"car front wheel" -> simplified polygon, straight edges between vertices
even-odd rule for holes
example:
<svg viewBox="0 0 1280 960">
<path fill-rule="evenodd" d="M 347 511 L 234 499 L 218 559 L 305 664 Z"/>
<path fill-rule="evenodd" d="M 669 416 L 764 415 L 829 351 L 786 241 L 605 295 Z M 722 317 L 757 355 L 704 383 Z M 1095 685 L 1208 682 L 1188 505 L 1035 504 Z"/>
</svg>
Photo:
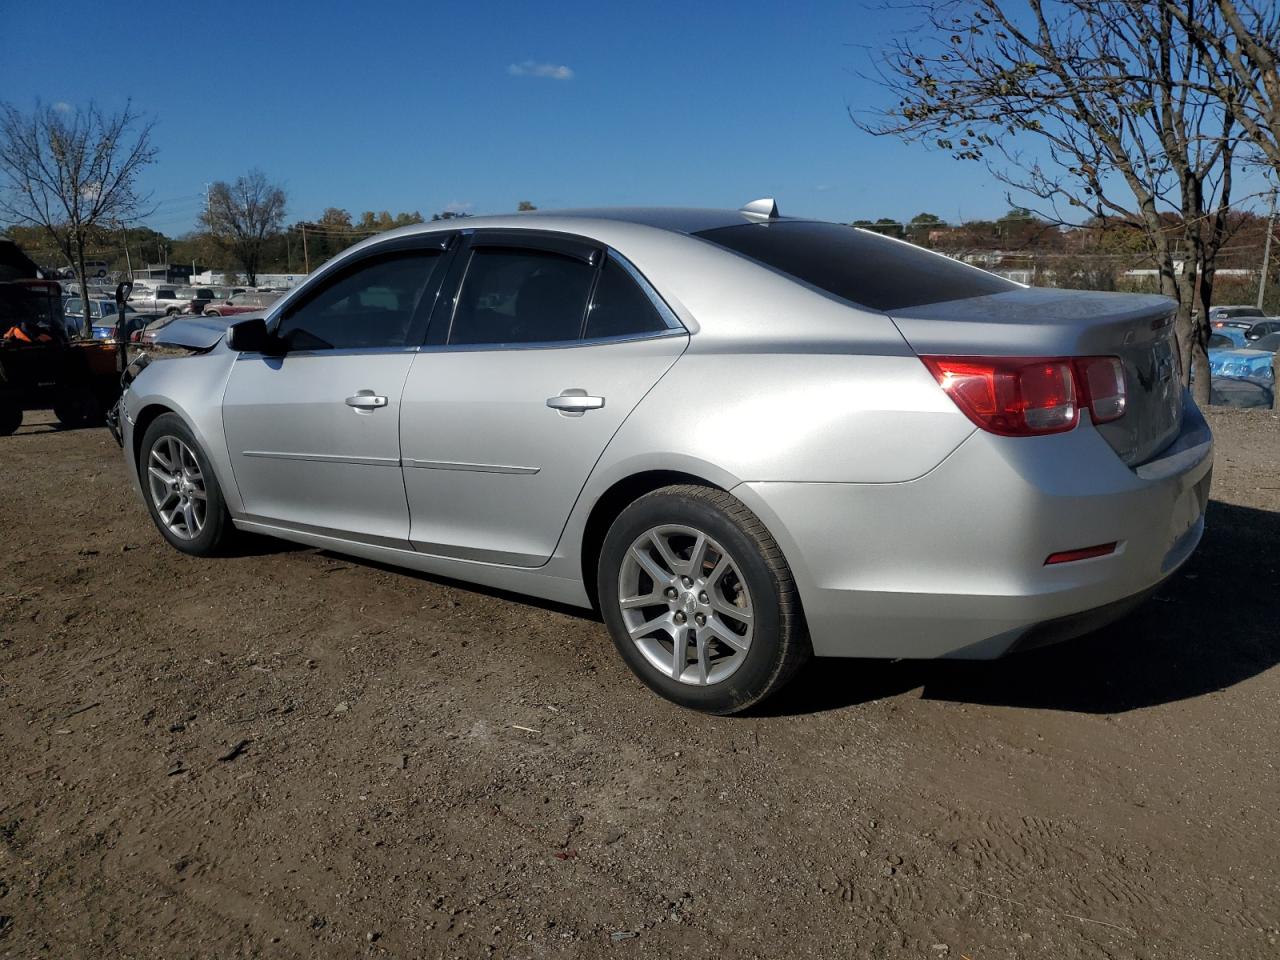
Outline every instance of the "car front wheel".
<svg viewBox="0 0 1280 960">
<path fill-rule="evenodd" d="M 637 500 L 621 513 L 606 535 L 599 564 L 598 593 L 602 613 L 619 652 L 633 672 L 656 693 L 682 706 L 714 714 L 731 714 L 747 709 L 781 688 L 812 653 L 792 575 L 778 546 L 760 520 L 742 503 L 723 490 L 691 485 L 664 487 Z"/>
<path fill-rule="evenodd" d="M 188 554 L 207 557 L 218 552 L 231 536 L 233 529 L 221 490 L 207 457 L 187 425 L 176 414 L 166 413 L 156 418 L 148 427 L 142 440 L 139 470 L 148 510 L 159 531 L 171 545 Z"/>
</svg>

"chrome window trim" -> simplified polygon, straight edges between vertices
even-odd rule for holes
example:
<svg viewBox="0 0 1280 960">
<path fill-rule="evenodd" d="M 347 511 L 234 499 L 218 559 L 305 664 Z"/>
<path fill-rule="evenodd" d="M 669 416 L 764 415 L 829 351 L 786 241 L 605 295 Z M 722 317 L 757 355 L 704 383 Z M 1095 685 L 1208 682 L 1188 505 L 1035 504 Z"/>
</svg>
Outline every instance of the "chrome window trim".
<svg viewBox="0 0 1280 960">
<path fill-rule="evenodd" d="M 248 359 L 268 359 L 283 360 L 292 358 L 360 356 L 370 356 L 400 354 L 410 355 L 418 352 L 418 346 L 402 345 L 391 347 L 341 348 L 335 349 L 319 349 L 288 351 L 282 354 L 251 352 L 243 352 L 236 357 L 237 361 Z"/>
<path fill-rule="evenodd" d="M 493 351 L 537 350 L 558 349 L 574 349 L 629 342 L 664 339 L 673 337 L 688 336 L 688 331 L 683 328 L 676 330 L 655 331 L 641 334 L 630 334 L 586 339 L 528 342 L 469 344 L 449 344 L 423 345 L 417 352 L 427 353 Z"/>
</svg>

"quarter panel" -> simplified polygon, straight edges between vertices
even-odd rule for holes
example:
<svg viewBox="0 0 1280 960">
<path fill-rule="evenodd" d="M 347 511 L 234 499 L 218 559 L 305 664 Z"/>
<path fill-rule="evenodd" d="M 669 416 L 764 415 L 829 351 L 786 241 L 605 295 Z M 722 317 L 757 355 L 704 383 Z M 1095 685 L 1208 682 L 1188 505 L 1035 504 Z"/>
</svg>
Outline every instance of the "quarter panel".
<svg viewBox="0 0 1280 960">
<path fill-rule="evenodd" d="M 741 481 L 845 482 L 884 483 L 915 479 L 936 466 L 975 429 L 938 386 L 921 362 L 913 356 L 848 355 L 837 353 L 698 353 L 692 347 L 633 413 L 609 447 L 599 467 L 650 452 L 660 452 L 670 461 L 662 469 L 678 469 L 678 457 L 714 464 L 721 473 Z"/>
</svg>

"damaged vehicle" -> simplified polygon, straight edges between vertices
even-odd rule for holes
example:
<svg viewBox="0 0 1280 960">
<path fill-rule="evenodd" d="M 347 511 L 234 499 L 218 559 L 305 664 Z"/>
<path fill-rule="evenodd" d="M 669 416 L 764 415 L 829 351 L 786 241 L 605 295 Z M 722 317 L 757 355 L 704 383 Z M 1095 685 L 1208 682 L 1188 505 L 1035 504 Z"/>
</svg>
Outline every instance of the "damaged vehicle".
<svg viewBox="0 0 1280 960">
<path fill-rule="evenodd" d="M 203 557 L 227 549 L 236 530 L 265 534 L 437 575 L 599 610 L 623 661 L 652 690 L 685 707 L 722 714 L 744 710 L 779 689 L 809 657 L 988 658 L 1083 634 L 1131 610 L 1185 562 L 1201 539 L 1212 465 L 1212 436 L 1181 381 L 1171 301 L 1160 297 L 1027 288 L 932 252 L 850 226 L 782 217 L 767 199 L 735 211 L 648 209 L 543 212 L 412 226 L 368 239 L 339 255 L 263 313 L 216 329 L 175 320 L 159 339 L 184 343 L 189 355 L 137 371 L 121 400 L 123 460 L 160 534 L 178 550 Z"/>
</svg>

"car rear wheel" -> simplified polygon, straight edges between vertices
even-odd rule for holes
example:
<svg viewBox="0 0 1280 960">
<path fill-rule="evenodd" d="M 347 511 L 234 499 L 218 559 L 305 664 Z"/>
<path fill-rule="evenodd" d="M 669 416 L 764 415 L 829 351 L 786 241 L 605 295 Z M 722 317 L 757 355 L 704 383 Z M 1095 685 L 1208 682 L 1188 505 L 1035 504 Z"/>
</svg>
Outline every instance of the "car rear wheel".
<svg viewBox="0 0 1280 960">
<path fill-rule="evenodd" d="M 217 317 L 221 315 L 219 311 L 215 310 L 210 310 L 206 309 L 203 313 L 203 315 L 208 316 Z"/>
<path fill-rule="evenodd" d="M 603 616 L 623 660 L 642 681 L 660 695 L 682 706 L 714 714 L 732 714 L 749 708 L 781 688 L 812 653 L 792 575 L 776 542 L 755 515 L 731 494 L 707 487 L 683 485 L 663 488 L 638 499 L 621 513 L 605 537 L 598 572 L 598 595 Z"/>
<path fill-rule="evenodd" d="M 206 455 L 185 423 L 175 414 L 167 413 L 156 418 L 145 432 L 141 447 L 139 471 L 147 507 L 157 528 L 169 543 L 183 552 L 198 556 L 214 555 L 226 544 L 234 530 L 219 484 Z"/>
</svg>

